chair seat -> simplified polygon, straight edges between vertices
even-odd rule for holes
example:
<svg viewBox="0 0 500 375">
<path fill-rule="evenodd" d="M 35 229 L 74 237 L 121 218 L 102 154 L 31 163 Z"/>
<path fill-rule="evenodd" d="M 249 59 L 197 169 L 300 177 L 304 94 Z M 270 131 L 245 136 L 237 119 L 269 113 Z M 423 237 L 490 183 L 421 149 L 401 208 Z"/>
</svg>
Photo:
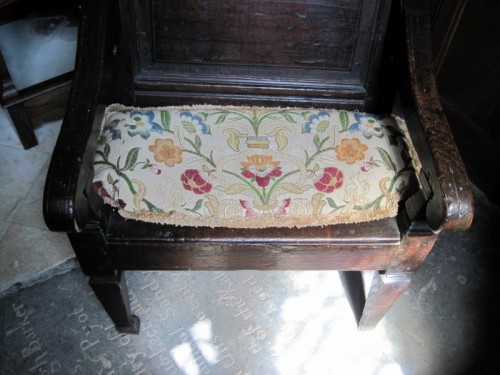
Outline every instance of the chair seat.
<svg viewBox="0 0 500 375">
<path fill-rule="evenodd" d="M 150 222 L 187 226 L 230 227 L 239 228 L 298 227 L 363 222 L 396 216 L 398 206 L 419 166 L 403 120 L 395 116 L 378 116 L 355 112 L 301 108 L 278 108 L 210 106 L 135 108 L 114 104 L 106 109 L 94 165 L 93 189 L 109 204 L 117 207 L 122 217 Z"/>
</svg>

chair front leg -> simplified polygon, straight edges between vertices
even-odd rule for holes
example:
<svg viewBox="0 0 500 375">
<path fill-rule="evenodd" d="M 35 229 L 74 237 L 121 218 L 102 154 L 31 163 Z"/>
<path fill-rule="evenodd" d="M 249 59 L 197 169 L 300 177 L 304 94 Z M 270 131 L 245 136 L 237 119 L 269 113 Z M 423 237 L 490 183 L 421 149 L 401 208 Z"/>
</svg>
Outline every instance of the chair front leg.
<svg viewBox="0 0 500 375">
<path fill-rule="evenodd" d="M 89 224 L 84 232 L 78 233 L 68 233 L 69 238 L 80 264 L 81 269 L 89 278 L 89 283 L 95 294 L 109 316 L 114 323 L 118 331 L 124 333 L 138 334 L 140 326 L 139 318 L 131 314 L 131 311 L 125 277 L 122 271 L 115 269 L 112 265 L 108 255 L 106 242 L 97 225 Z"/>
<path fill-rule="evenodd" d="M 411 282 L 409 273 L 401 273 L 387 274 L 383 272 L 377 272 L 374 277 L 364 306 L 363 312 L 358 324 L 359 330 L 368 330 L 373 329 L 404 291 L 409 287 Z"/>
<path fill-rule="evenodd" d="M 127 285 L 122 271 L 117 271 L 115 276 L 98 276 L 90 277 L 89 283 L 100 302 L 116 326 L 117 331 L 122 333 L 139 334 L 140 322 L 138 317 L 131 314 Z"/>
</svg>

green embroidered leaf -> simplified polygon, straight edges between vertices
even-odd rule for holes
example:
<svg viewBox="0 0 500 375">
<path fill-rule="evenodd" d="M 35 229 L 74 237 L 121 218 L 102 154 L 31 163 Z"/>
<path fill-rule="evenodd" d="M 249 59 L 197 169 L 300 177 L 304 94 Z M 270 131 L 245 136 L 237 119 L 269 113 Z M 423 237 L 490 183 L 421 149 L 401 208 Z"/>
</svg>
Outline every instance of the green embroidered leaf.
<svg viewBox="0 0 500 375">
<path fill-rule="evenodd" d="M 317 149 L 319 149 L 319 146 L 321 142 L 319 136 L 316 134 L 313 138 L 313 142 Z"/>
<path fill-rule="evenodd" d="M 197 134 L 195 138 L 195 144 L 194 142 L 196 150 L 198 150 L 199 151 L 201 147 L 202 143 L 201 139 Z"/>
<path fill-rule="evenodd" d="M 223 113 L 225 114 L 221 114 L 218 118 L 215 123 L 215 125 L 218 125 L 224 122 L 229 114 L 230 113 Z"/>
<path fill-rule="evenodd" d="M 345 206 L 338 206 L 332 198 L 328 197 L 326 199 L 328 203 L 329 206 L 335 210 L 337 210 Z"/>
<path fill-rule="evenodd" d="M 169 111 L 161 111 L 160 117 L 161 119 L 161 124 L 165 131 L 166 131 L 173 134 L 174 132 L 170 129 L 171 121 L 171 116 Z"/>
<path fill-rule="evenodd" d="M 301 112 L 302 117 L 303 117 L 306 121 L 310 113 L 309 111 L 303 111 L 305 112 Z"/>
<path fill-rule="evenodd" d="M 328 128 L 330 124 L 329 121 L 321 121 L 318 125 L 318 127 L 317 128 L 319 133 L 324 133 Z"/>
<path fill-rule="evenodd" d="M 110 152 L 110 147 L 108 143 L 105 143 L 104 146 L 104 152 L 103 150 L 104 159 L 106 159 L 106 161 L 108 157 Z"/>
<path fill-rule="evenodd" d="M 283 116 L 288 122 L 292 123 L 296 123 L 296 122 L 290 114 L 285 112 L 286 113 L 282 113 Z"/>
<path fill-rule="evenodd" d="M 349 126 L 349 122 L 348 115 L 346 111 L 340 111 L 339 116 L 340 121 L 342 130 L 347 130 Z"/>
<path fill-rule="evenodd" d="M 132 169 L 135 165 L 137 161 L 138 157 L 138 152 L 139 154 L 140 147 L 135 147 L 131 149 L 127 155 L 126 161 L 124 166 L 122 170 L 127 170 Z"/>
<path fill-rule="evenodd" d="M 204 200 L 203 199 L 199 199 L 196 203 L 192 210 L 192 211 L 196 211 L 195 212 L 199 210 L 202 206 Z"/>
<path fill-rule="evenodd" d="M 396 166 L 392 159 L 387 151 L 379 147 L 375 148 L 377 149 L 386 167 L 390 170 L 397 172 L 396 170 Z"/>
<path fill-rule="evenodd" d="M 232 185 L 224 192 L 229 195 L 233 195 L 241 193 L 246 190 L 251 189 L 247 186 L 242 184 L 236 184 Z"/>
<path fill-rule="evenodd" d="M 280 187 L 280 188 L 288 192 L 298 194 L 302 193 L 303 190 L 302 190 L 301 186 L 298 185 L 293 183 L 284 183 L 278 186 Z"/>
<path fill-rule="evenodd" d="M 107 183 L 109 184 L 113 184 L 113 179 L 111 175 L 109 173 L 106 178 L 107 179 Z"/>
<path fill-rule="evenodd" d="M 193 134 L 197 131 L 196 130 L 193 124 L 189 121 L 181 121 L 181 123 L 183 127 L 188 133 Z"/>
<path fill-rule="evenodd" d="M 203 116 L 204 120 L 205 121 L 206 121 L 209 115 L 209 114 L 205 112 L 201 112 L 199 113 Z"/>
</svg>

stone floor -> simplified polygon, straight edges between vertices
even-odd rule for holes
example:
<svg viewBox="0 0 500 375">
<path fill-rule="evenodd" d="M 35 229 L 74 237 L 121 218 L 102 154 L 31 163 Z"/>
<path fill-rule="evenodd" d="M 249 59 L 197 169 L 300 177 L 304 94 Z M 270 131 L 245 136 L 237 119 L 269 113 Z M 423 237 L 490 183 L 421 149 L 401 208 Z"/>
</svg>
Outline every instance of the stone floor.
<svg viewBox="0 0 500 375">
<path fill-rule="evenodd" d="M 312 375 L 349 374 L 405 375 L 414 374 L 499 374 L 499 330 L 494 321 L 499 314 L 497 285 L 499 280 L 493 268 L 498 258 L 494 235 L 500 221 L 500 210 L 489 202 L 479 191 L 475 190 L 476 219 L 470 231 L 443 235 L 422 267 L 413 277 L 411 286 L 373 332 L 358 332 L 338 276 L 337 272 L 179 272 L 126 272 L 132 309 L 142 320 L 141 332 L 139 336 L 118 334 L 88 286 L 87 281 L 78 268 L 55 276 L 0 299 L 0 374 L 60 373 L 65 374 L 255 374 Z M 47 236 L 44 243 L 33 243 L 24 247 L 34 260 L 51 250 L 51 240 Z M 64 248 L 64 243 L 56 237 L 54 246 Z"/>
<path fill-rule="evenodd" d="M 5 111 L 0 111 L 0 269 L 0 374 L 60 373 L 65 374 L 261 374 L 320 374 L 432 375 L 437 374 L 499 374 L 500 370 L 498 359 L 500 334 L 494 320 L 499 315 L 496 265 L 498 248 L 494 236 L 500 222 L 500 210 L 475 188 L 475 219 L 470 231 L 443 235 L 421 269 L 414 275 L 411 286 L 374 331 L 359 333 L 336 272 L 126 272 L 133 311 L 142 319 L 142 332 L 137 336 L 118 335 L 82 276 L 65 234 L 48 232 L 42 218 L 42 198 L 45 175 L 61 122 L 47 123 L 35 130 L 41 145 L 27 151 L 22 149 Z"/>
</svg>

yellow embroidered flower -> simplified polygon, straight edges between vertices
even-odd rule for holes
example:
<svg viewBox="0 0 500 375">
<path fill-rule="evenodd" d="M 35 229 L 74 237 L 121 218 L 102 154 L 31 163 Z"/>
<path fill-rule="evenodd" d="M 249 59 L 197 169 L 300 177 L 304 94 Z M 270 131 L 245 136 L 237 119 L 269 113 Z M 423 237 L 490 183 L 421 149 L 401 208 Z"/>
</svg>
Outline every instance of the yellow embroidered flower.
<svg viewBox="0 0 500 375">
<path fill-rule="evenodd" d="M 272 156 L 268 155 L 263 155 L 255 154 L 247 156 L 247 162 L 241 162 L 241 166 L 243 167 L 242 176 L 249 179 L 254 179 L 260 187 L 264 187 L 268 186 L 272 177 L 280 177 L 282 174 L 279 161 L 273 161 Z"/>
<path fill-rule="evenodd" d="M 349 164 L 353 164 L 357 161 L 364 160 L 365 156 L 364 152 L 368 149 L 368 146 L 362 143 L 356 138 L 349 139 L 342 139 L 340 144 L 335 147 L 335 152 L 336 150 L 338 160 L 343 161 Z"/>
<path fill-rule="evenodd" d="M 148 150 L 154 153 L 154 160 L 158 162 L 163 163 L 169 167 L 172 167 L 176 164 L 182 163 L 182 149 L 174 144 L 174 141 L 171 139 L 166 139 L 156 138 L 154 144 L 149 146 Z"/>
</svg>

